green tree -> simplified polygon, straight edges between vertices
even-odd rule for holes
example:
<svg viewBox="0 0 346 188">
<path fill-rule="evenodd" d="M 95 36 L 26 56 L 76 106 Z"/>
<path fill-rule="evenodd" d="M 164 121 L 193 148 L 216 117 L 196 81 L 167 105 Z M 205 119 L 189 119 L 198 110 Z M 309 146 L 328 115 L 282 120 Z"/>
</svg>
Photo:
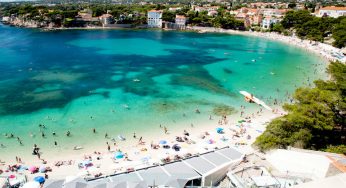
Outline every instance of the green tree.
<svg viewBox="0 0 346 188">
<path fill-rule="evenodd" d="M 328 81 L 319 80 L 315 82 L 316 88 L 298 88 L 294 94 L 295 104 L 286 104 L 282 107 L 288 112 L 288 114 L 274 120 L 268 125 L 266 130 L 262 135 L 258 137 L 255 143 L 260 149 L 265 150 L 278 147 L 283 148 L 291 146 L 314 149 L 324 149 L 331 145 L 337 145 L 345 141 L 343 137 L 345 135 L 346 113 L 346 65 L 344 64 L 334 62 L 330 64 L 328 70 L 332 77 L 332 80 Z"/>
<path fill-rule="evenodd" d="M 345 17 L 340 17 L 338 20 L 339 23 L 336 24 L 334 30 L 332 31 L 333 37 L 335 40 L 333 44 L 335 46 L 339 48 L 345 47 L 346 45 L 346 17 L 344 16 Z"/>
</svg>

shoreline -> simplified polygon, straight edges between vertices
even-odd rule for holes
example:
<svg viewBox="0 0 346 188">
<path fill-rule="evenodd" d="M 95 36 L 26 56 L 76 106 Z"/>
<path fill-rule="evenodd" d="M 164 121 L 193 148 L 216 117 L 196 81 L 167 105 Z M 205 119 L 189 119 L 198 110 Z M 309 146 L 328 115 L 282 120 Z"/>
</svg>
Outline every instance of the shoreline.
<svg viewBox="0 0 346 188">
<path fill-rule="evenodd" d="M 313 53 L 323 58 L 329 62 L 330 61 L 335 61 L 337 60 L 343 63 L 346 63 L 346 57 L 344 54 L 342 59 L 338 59 L 334 56 L 336 52 L 337 53 L 342 54 L 342 53 L 341 49 L 339 49 L 330 45 L 323 43 L 315 41 L 305 40 L 297 38 L 299 37 L 293 36 L 287 36 L 283 35 L 273 32 L 258 32 L 242 31 L 225 29 L 210 27 L 188 27 L 189 30 L 194 31 L 201 33 L 221 33 L 239 35 L 257 37 L 268 39 L 279 42 L 283 42 L 283 43 L 298 47 Z"/>
<path fill-rule="evenodd" d="M 184 31 L 189 31 L 201 33 L 221 33 L 246 36 L 259 37 L 272 40 L 274 41 L 281 42 L 307 50 L 325 59 L 328 63 L 331 61 L 339 61 L 346 64 L 346 55 L 343 55 L 342 50 L 327 44 L 315 41 L 301 39 L 296 36 L 287 36 L 274 32 L 270 32 L 242 31 L 238 30 L 226 29 L 211 27 L 187 26 L 185 30 L 179 30 L 160 28 L 154 28 L 140 27 L 142 26 L 136 27 L 105 27 L 101 26 L 89 27 L 72 27 L 68 28 L 64 27 L 54 28 L 48 28 L 28 27 L 22 26 L 23 28 L 36 29 L 47 31 L 53 31 L 76 30 L 116 30 L 123 29 L 134 30 L 141 29 L 150 30 L 173 31 L 183 32 Z M 11 24 L 5 24 L 1 22 L 1 24 L 13 27 L 22 27 L 17 25 Z M 335 57 L 337 55 L 342 55 L 343 57 L 342 59 Z"/>
<path fill-rule="evenodd" d="M 75 154 L 72 152 L 66 152 L 67 155 L 61 158 L 55 158 L 49 159 L 47 166 L 53 167 L 53 172 L 48 173 L 50 177 L 50 179 L 61 178 L 71 175 L 75 175 L 87 172 L 82 169 L 78 169 L 76 163 L 83 160 L 85 154 L 90 155 L 95 162 L 96 160 L 95 167 L 100 164 L 100 168 L 92 169 L 95 171 L 105 173 L 114 173 L 114 168 L 110 168 L 110 166 L 117 166 L 117 168 L 122 168 L 126 170 L 127 166 L 131 168 L 136 165 L 131 165 L 127 164 L 127 161 L 115 163 L 111 160 L 113 154 L 106 150 L 101 140 L 100 139 L 101 144 L 94 148 L 86 148 L 80 151 L 84 154 Z M 257 130 L 257 127 L 261 128 L 265 128 L 265 123 L 272 120 L 272 119 L 280 116 L 280 114 L 273 114 L 270 112 L 266 112 L 255 118 L 249 128 L 251 139 L 247 140 L 243 137 L 231 141 L 228 145 L 235 146 L 237 142 L 242 142 L 246 140 L 248 145 L 242 146 L 238 146 L 242 151 L 247 152 L 252 150 L 251 145 L 255 139 L 260 134 Z M 215 128 L 219 126 L 217 121 L 218 119 L 207 121 L 208 118 L 206 113 L 202 114 L 205 120 L 204 125 L 201 125 L 201 129 L 196 129 L 185 126 L 187 131 L 193 135 L 194 137 L 202 132 L 207 131 L 211 133 L 211 135 L 220 139 L 215 132 Z M 159 131 L 153 131 L 149 137 L 145 136 L 143 138 L 146 142 L 146 147 L 149 147 L 150 139 L 155 140 L 155 143 L 159 142 L 158 138 L 170 140 L 168 141 L 173 144 L 175 135 L 181 135 L 184 126 L 180 126 L 179 130 L 173 130 L 170 134 L 163 137 L 159 137 Z M 138 146 L 136 140 L 130 137 L 125 145 L 117 148 L 129 153 L 132 152 L 132 153 L 136 152 L 135 150 L 141 150 L 142 146 Z M 225 136 L 232 136 L 232 132 L 228 129 L 233 128 L 238 124 L 235 120 L 240 119 L 238 113 L 227 117 L 232 120 L 226 125 L 221 126 L 225 127 Z M 58 167 L 53 166 L 56 160 L 65 160 L 73 158 L 75 162 L 73 165 L 65 165 Z M 149 151 L 152 152 L 152 156 L 163 157 L 159 155 L 165 154 L 160 151 L 147 149 L 147 151 L 138 151 L 144 154 L 140 156 L 148 155 Z M 28 165 L 36 165 L 38 166 L 43 165 L 38 161 L 26 161 Z M 40 174 L 27 174 L 30 179 L 38 175 L 44 175 L 39 173 Z M 136 157 L 132 157 L 132 154 L 129 154 L 129 158 L 133 159 L 133 163 L 137 161 Z M 101 151 L 102 155 L 92 154 L 93 151 Z M 224 143 L 220 141 L 221 145 L 216 147 L 221 147 Z M 97 160 L 96 157 L 101 157 L 101 160 Z M 254 106 L 251 110 L 258 108 Z M 247 113 L 250 115 L 251 111 Z M 200 147 L 203 149 L 204 145 Z M 243 125 L 246 127 L 249 125 Z M 134 149 L 134 150 L 128 149 L 130 148 Z M 122 162 L 122 165 L 118 164 Z"/>
<path fill-rule="evenodd" d="M 189 152 L 193 155 L 210 151 L 214 149 L 230 146 L 236 148 L 244 154 L 248 154 L 253 152 L 252 144 L 255 140 L 265 129 L 266 123 L 284 114 L 280 109 L 280 113 L 273 113 L 268 111 L 264 111 L 251 118 L 252 123 L 237 123 L 237 120 L 244 119 L 240 117 L 240 112 L 227 117 L 227 123 L 221 125 L 217 123 L 223 118 L 216 116 L 211 120 L 207 121 L 202 125 L 194 125 L 194 127 L 184 126 L 174 130 L 169 130 L 169 134 L 164 134 L 160 136 L 156 132 L 150 135 L 143 134 L 143 141 L 145 141 L 145 145 L 138 144 L 138 137 L 135 139 L 128 137 L 125 142 L 122 142 L 116 146 L 111 145 L 111 151 L 108 151 L 100 145 L 96 148 L 84 148 L 81 150 L 82 154 L 74 154 L 72 148 L 70 152 L 66 153 L 66 156 L 54 158 L 50 158 L 44 166 L 48 166 L 52 168 L 52 172 L 47 173 L 51 179 L 63 179 L 68 176 L 78 176 L 91 178 L 91 176 L 87 176 L 88 173 L 92 174 L 92 178 L 96 174 L 100 173 L 104 176 L 125 172 L 131 169 L 138 169 L 150 166 L 159 163 L 162 158 L 170 157 L 172 160 L 176 154 L 182 156 Z M 154 144 L 159 144 L 160 140 L 166 140 L 169 145 L 178 144 L 182 146 L 181 152 L 174 152 L 174 150 L 164 150 L 163 148 L 155 149 L 150 148 L 150 140 L 154 141 Z M 175 136 L 182 136 L 185 129 L 190 135 L 188 138 L 196 142 L 196 144 L 188 144 L 175 141 Z M 119 160 L 113 160 L 114 153 L 118 150 L 126 153 L 131 161 Z M 86 169 L 80 169 L 77 167 L 78 163 L 90 159 L 93 161 L 94 167 Z M 26 161 L 21 165 L 30 166 L 35 166 L 39 167 L 43 165 L 41 161 L 37 160 L 33 161 Z M 44 173 L 39 173 L 31 174 L 27 171 L 23 172 L 30 180 L 39 175 L 44 176 Z M 255 106 L 246 110 L 247 112 L 246 116 L 251 116 L 251 114 L 260 108 Z M 218 126 L 224 128 L 224 134 L 217 134 L 215 130 Z M 243 128 L 246 129 L 246 133 L 242 134 L 238 137 L 234 137 L 235 131 L 239 133 Z M 144 156 L 150 158 L 149 164 L 143 164 L 141 160 Z M 200 139 L 199 135 L 206 132 L 210 134 L 206 139 Z M 208 139 L 212 139 L 216 142 L 209 145 L 205 143 Z M 56 161 L 60 161 L 65 164 L 59 166 L 55 166 Z M 228 141 L 221 141 L 222 137 L 228 138 Z M 209 114 L 202 114 L 206 120 Z M 246 138 L 247 134 L 251 136 L 251 139 Z M 15 163 L 9 163 L 5 165 L 14 164 Z M 279 105 L 274 108 L 280 108 Z M 67 164 L 71 161 L 71 165 Z M 5 173 L 10 175 L 11 173 Z"/>
</svg>

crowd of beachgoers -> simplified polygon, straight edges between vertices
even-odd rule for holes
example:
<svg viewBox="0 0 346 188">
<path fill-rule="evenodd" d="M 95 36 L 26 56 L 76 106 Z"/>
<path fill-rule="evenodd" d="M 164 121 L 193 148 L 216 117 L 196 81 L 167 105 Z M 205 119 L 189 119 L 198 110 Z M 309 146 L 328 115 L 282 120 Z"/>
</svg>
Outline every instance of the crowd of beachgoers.
<svg viewBox="0 0 346 188">
<path fill-rule="evenodd" d="M 277 103 L 277 108 L 272 111 L 265 110 L 258 106 L 257 110 L 253 109 L 246 109 L 245 106 L 240 106 L 241 112 L 230 116 L 214 116 L 206 114 L 197 109 L 195 112 L 205 116 L 206 124 L 210 125 L 204 130 L 192 124 L 183 130 L 169 130 L 166 126 L 158 125 L 162 132 L 162 136 L 158 139 L 147 137 L 141 133 L 133 133 L 132 138 L 124 138 L 108 139 L 104 146 L 100 146 L 100 148 L 95 148 L 93 152 L 90 152 L 93 148 L 73 148 L 87 151 L 84 155 L 70 156 L 67 154 L 65 159 L 53 159 L 47 160 L 43 159 L 44 153 L 38 145 L 34 145 L 32 154 L 37 156 L 37 161 L 23 161 L 20 156 L 15 156 L 16 162 L 2 162 L 0 166 L 1 172 L 3 176 L 11 177 L 14 181 L 18 175 L 23 174 L 30 180 L 38 176 L 42 176 L 46 179 L 63 179 L 67 176 L 79 176 L 87 178 L 91 178 L 118 173 L 131 171 L 156 164 L 163 164 L 178 160 L 215 149 L 229 146 L 233 146 L 245 153 L 251 150 L 250 145 L 254 142 L 255 138 L 263 132 L 265 128 L 265 124 L 282 113 Z M 100 134 L 96 128 L 89 130 L 94 134 Z M 45 125 L 38 125 L 41 127 Z"/>
</svg>

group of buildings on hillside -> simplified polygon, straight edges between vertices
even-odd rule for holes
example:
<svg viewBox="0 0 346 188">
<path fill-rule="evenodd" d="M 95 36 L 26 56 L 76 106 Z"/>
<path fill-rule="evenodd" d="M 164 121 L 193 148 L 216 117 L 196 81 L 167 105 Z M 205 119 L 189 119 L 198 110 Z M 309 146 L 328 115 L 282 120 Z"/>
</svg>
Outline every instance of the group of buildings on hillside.
<svg viewBox="0 0 346 188">
<path fill-rule="evenodd" d="M 222 4 L 226 10 L 238 20 L 243 21 L 245 27 L 258 26 L 264 29 L 269 29 L 270 26 L 281 21 L 285 15 L 287 11 L 291 10 L 288 3 L 271 3 L 258 2 L 254 3 L 250 3 L 245 7 L 243 7 L 237 10 L 231 10 L 230 3 Z M 120 25 L 114 23 L 121 23 L 127 17 L 131 17 L 133 14 L 125 15 L 122 14 L 117 20 L 108 12 L 98 17 L 93 17 L 93 13 L 91 9 L 86 9 L 79 12 L 74 21 L 76 22 L 75 26 L 100 25 L 104 27 L 116 27 Z M 162 19 L 163 14 L 163 10 L 151 10 L 147 12 L 147 27 L 154 28 L 185 29 L 189 19 L 184 15 L 176 14 L 174 23 Z M 315 8 L 315 12 L 312 14 L 318 17 L 326 16 L 336 18 L 342 16 L 346 16 L 346 7 L 337 7 L 333 6 L 323 7 L 318 3 Z M 212 17 L 216 16 L 221 6 L 215 6 L 208 4 L 202 6 L 192 5 L 190 10 L 198 13 L 203 12 Z M 7 22 L 13 22 L 13 19 L 19 19 L 15 17 L 3 17 L 2 21 Z M 167 11 L 175 12 L 182 9 L 182 7 L 171 7 Z M 298 10 L 305 9 L 304 4 L 298 4 L 293 8 Z M 56 26 L 47 26 L 51 28 Z M 144 17 L 144 14 L 140 15 Z"/>
<path fill-rule="evenodd" d="M 228 12 L 238 20 L 244 21 L 244 27 L 259 26 L 265 29 L 269 29 L 271 25 L 280 22 L 283 18 L 286 12 L 290 10 L 287 3 L 252 3 L 247 7 L 243 7 L 237 10 L 232 10 Z M 327 16 L 335 18 L 342 16 L 346 16 L 346 7 L 340 7 L 330 6 L 321 8 L 318 4 L 317 6 L 314 15 L 320 17 Z M 152 10 L 148 12 L 147 20 L 148 18 L 148 27 L 163 28 L 163 24 L 162 17 L 163 11 L 159 10 Z M 192 6 L 192 10 L 196 12 L 201 12 L 206 11 L 208 16 L 215 16 L 218 12 L 219 6 L 210 6 L 206 5 L 204 6 Z M 183 15 L 176 15 L 175 24 L 179 26 L 185 26 L 188 20 L 188 18 Z M 301 6 L 297 6 L 297 9 L 305 9 Z M 180 8 L 175 8 L 170 11 L 178 10 Z"/>
</svg>

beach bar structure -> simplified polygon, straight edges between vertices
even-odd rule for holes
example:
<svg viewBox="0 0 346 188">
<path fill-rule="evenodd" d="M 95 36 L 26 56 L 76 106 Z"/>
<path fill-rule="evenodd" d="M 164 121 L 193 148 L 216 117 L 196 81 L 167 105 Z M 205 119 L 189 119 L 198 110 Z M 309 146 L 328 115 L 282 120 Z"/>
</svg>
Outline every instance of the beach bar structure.
<svg viewBox="0 0 346 188">
<path fill-rule="evenodd" d="M 132 172 L 117 174 L 111 176 L 100 178 L 101 179 L 87 181 L 87 187 L 102 187 L 106 185 L 111 185 L 126 184 L 137 185 L 134 187 L 173 187 L 180 188 L 189 187 L 212 186 L 216 185 L 221 180 L 225 177 L 230 168 L 242 161 L 244 155 L 233 147 L 227 147 L 201 154 L 185 159 L 161 165 L 147 167 L 147 168 L 138 169 Z"/>
</svg>

